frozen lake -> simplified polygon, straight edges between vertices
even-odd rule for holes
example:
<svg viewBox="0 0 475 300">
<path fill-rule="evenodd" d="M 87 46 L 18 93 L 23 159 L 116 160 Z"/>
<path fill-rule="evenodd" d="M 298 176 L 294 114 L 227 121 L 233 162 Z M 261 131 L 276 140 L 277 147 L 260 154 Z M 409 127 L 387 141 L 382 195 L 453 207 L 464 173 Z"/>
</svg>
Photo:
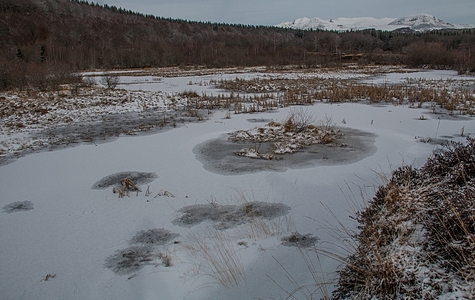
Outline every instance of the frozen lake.
<svg viewBox="0 0 475 300">
<path fill-rule="evenodd" d="M 319 119 L 329 117 L 349 135 L 354 129 L 372 136 L 366 153 L 337 164 L 308 161 L 298 168 L 287 167 L 280 169 L 265 168 L 258 172 L 240 172 L 233 174 L 214 172 L 206 164 L 213 156 L 204 159 L 197 154 L 196 147 L 211 142 L 235 130 L 252 128 L 260 125 L 249 119 L 284 120 L 288 115 L 290 107 L 264 113 L 232 115 L 228 120 L 224 110 L 213 111 L 208 120 L 149 135 L 121 137 L 106 143 L 84 144 L 60 150 L 30 154 L 0 168 L 0 207 L 4 208 L 12 203 L 30 201 L 34 209 L 0 213 L 0 299 L 281 299 L 305 284 L 310 288 L 294 292 L 298 300 L 310 295 L 318 299 L 322 295 L 314 276 L 313 267 L 322 282 L 333 282 L 339 263 L 333 258 L 316 254 L 313 248 L 298 248 L 282 244 L 281 238 L 297 233 L 316 237 L 315 247 L 337 255 L 348 255 L 351 248 L 338 236 L 340 224 L 355 230 L 351 215 L 369 200 L 384 176 L 405 163 L 420 167 L 439 145 L 421 142 L 420 137 L 453 141 L 465 141 L 460 134 L 463 127 L 465 136 L 475 134 L 474 118 L 439 118 L 426 108 L 350 103 L 332 104 L 319 103 L 307 108 Z M 193 226 L 178 226 L 174 221 L 183 207 L 197 204 L 210 205 L 241 205 L 250 202 L 283 203 L 291 209 L 273 220 L 264 219 L 268 233 L 250 234 L 256 228 L 246 224 L 217 231 L 209 220 Z M 137 232 L 163 228 L 177 236 L 150 251 L 168 255 L 172 263 L 167 267 L 156 255 L 151 262 L 125 275 L 118 274 L 106 266 L 106 261 L 118 251 L 129 248 Z M 201 76 L 159 79 L 123 77 L 123 88 L 172 91 L 195 90 L 199 92 L 218 92 L 205 82 L 233 75 Z M 140 186 L 142 191 L 120 199 L 110 188 L 92 189 L 93 185 L 102 178 L 122 172 L 146 172 L 156 174 L 156 178 Z M 211 264 L 213 260 L 219 261 L 219 253 L 229 253 L 222 249 L 229 249 L 237 263 L 233 272 L 223 275 L 240 274 L 238 281 L 227 288 L 219 282 L 221 278 Z M 408 76 L 427 76 L 434 79 L 455 75 L 447 71 L 430 71 L 418 73 L 387 75 L 370 80 L 375 82 L 399 81 Z M 199 240 L 204 241 L 210 248 L 195 248 Z M 332 148 L 324 150 L 331 159 Z M 262 75 L 242 74 L 244 78 Z M 217 255 L 206 256 L 206 250 Z M 255 164 L 249 157 L 246 164 Z M 325 287 L 331 291 L 333 283 Z"/>
</svg>

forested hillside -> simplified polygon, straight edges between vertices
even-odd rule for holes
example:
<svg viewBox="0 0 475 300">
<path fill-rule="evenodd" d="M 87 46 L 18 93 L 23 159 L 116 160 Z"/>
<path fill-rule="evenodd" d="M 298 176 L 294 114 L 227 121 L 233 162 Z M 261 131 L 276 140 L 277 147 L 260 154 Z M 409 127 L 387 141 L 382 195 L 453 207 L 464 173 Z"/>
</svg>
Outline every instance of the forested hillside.
<svg viewBox="0 0 475 300">
<path fill-rule="evenodd" d="M 209 23 L 167 19 L 138 13 L 113 6 L 103 5 L 74 0 L 0 0 L 0 89 L 25 86 L 33 81 L 32 77 L 53 74 L 60 79 L 71 71 L 104 68 L 125 68 L 198 65 L 212 67 L 264 65 L 271 66 L 291 65 L 310 66 L 322 66 L 337 65 L 347 61 L 383 64 L 406 64 L 412 66 L 423 66 L 453 68 L 462 72 L 475 71 L 475 30 L 439 31 L 426 33 L 410 32 L 390 32 L 371 30 L 355 32 L 302 31 L 272 27 Z"/>
</svg>

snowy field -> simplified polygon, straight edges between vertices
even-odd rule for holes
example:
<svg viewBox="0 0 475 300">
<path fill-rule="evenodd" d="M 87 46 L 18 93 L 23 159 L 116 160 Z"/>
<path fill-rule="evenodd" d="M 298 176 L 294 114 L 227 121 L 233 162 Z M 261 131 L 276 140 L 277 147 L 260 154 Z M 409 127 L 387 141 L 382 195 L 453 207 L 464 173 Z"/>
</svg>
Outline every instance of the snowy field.
<svg viewBox="0 0 475 300">
<path fill-rule="evenodd" d="M 289 116 L 290 107 L 253 114 L 232 114 L 228 119 L 226 110 L 215 110 L 204 120 L 149 134 L 120 137 L 103 142 L 89 142 L 51 151 L 32 152 L 0 166 L 0 241 L 0 299 L 318 299 L 332 290 L 339 263 L 333 256 L 350 254 L 352 249 L 341 239 L 340 225 L 353 230 L 355 223 L 350 216 L 368 200 L 386 176 L 399 166 L 409 164 L 420 167 L 442 141 L 465 141 L 465 136 L 475 134 L 475 118 L 468 116 L 433 115 L 429 107 L 411 108 L 407 105 L 373 105 L 354 103 L 318 103 L 307 108 L 319 121 L 329 117 L 345 132 L 357 131 L 367 133 L 365 153 L 338 160 L 340 152 L 327 149 L 323 158 L 274 170 L 271 161 L 266 167 L 234 172 L 220 172 L 206 166 L 207 162 L 197 152 L 200 146 L 235 131 L 265 125 L 261 120 L 282 122 Z M 188 77 L 165 78 L 124 76 L 118 88 L 162 93 L 192 90 L 199 92 L 218 93 L 212 82 L 223 77 L 233 78 L 238 75 L 219 74 Z M 112 192 L 122 176 L 134 179 L 142 192 L 131 191 L 124 198 Z M 412 78 L 440 79 L 446 77 L 456 80 L 455 73 L 444 71 L 411 73 Z M 369 80 L 380 83 L 401 81 L 402 74 L 388 74 Z M 4 130 L 0 141 L 7 141 L 11 135 L 27 136 L 27 130 L 12 133 Z M 244 163 L 253 163 L 252 158 L 242 158 Z M 240 74 L 244 78 L 264 75 Z M 463 77 L 472 83 L 475 78 Z"/>
</svg>

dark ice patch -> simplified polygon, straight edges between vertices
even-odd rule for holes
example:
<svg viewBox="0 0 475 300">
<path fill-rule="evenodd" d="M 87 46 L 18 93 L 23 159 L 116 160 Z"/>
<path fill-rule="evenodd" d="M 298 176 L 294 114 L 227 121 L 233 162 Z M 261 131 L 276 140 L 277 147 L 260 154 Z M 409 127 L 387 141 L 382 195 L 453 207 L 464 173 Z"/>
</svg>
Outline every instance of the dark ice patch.
<svg viewBox="0 0 475 300">
<path fill-rule="evenodd" d="M 130 179 L 133 183 L 137 185 L 150 183 L 159 176 L 155 173 L 149 172 L 143 172 L 129 171 L 127 172 L 121 172 L 110 175 L 103 178 L 93 184 L 92 189 L 105 189 L 112 186 L 120 186 L 122 179 L 126 178 Z"/>
<path fill-rule="evenodd" d="M 33 202 L 29 201 L 24 201 L 20 202 L 14 202 L 4 206 L 3 208 L 3 212 L 10 213 L 25 211 L 28 211 L 34 209 L 34 205 Z"/>
<path fill-rule="evenodd" d="M 314 246 L 318 239 L 318 238 L 313 236 L 310 234 L 303 235 L 297 232 L 293 232 L 290 236 L 283 237 L 281 238 L 282 244 L 282 245 L 287 246 L 301 247 L 305 248 L 306 247 L 310 247 Z"/>
<path fill-rule="evenodd" d="M 140 245 L 136 246 L 131 246 L 125 249 L 118 250 L 112 255 L 107 258 L 104 265 L 107 268 L 111 269 L 115 273 L 119 275 L 124 275 L 133 273 L 141 269 L 146 265 L 154 264 L 152 263 L 159 258 L 159 254 L 152 245 Z"/>
<path fill-rule="evenodd" d="M 253 118 L 251 119 L 247 119 L 248 122 L 253 123 L 268 123 L 274 120 L 270 119 L 260 118 Z"/>
<path fill-rule="evenodd" d="M 450 144 L 450 141 L 446 139 L 440 138 L 424 137 L 426 138 L 420 137 L 418 137 L 418 141 L 424 143 L 432 144 L 433 145 L 437 145 L 446 146 Z"/>
<path fill-rule="evenodd" d="M 181 215 L 173 220 L 173 224 L 183 226 L 193 226 L 205 221 L 211 221 L 216 229 L 226 229 L 247 223 L 255 217 L 270 220 L 288 213 L 290 207 L 281 203 L 270 203 L 257 201 L 255 202 L 249 202 L 242 205 L 222 205 L 214 203 L 190 205 L 182 208 L 178 211 Z"/>
<path fill-rule="evenodd" d="M 153 229 L 140 231 L 128 242 L 132 245 L 126 248 L 116 251 L 105 260 L 104 267 L 111 269 L 115 273 L 119 275 L 125 275 L 135 273 L 147 265 L 163 265 L 167 267 L 171 266 L 171 257 L 159 250 L 157 246 L 164 245 L 180 235 L 171 232 L 163 228 L 157 228 Z"/>
<path fill-rule="evenodd" d="M 163 245 L 175 238 L 179 236 L 178 234 L 172 233 L 170 231 L 163 228 L 156 228 L 145 231 L 145 230 L 140 231 L 132 238 L 131 243 L 138 244 L 144 244 Z"/>
</svg>

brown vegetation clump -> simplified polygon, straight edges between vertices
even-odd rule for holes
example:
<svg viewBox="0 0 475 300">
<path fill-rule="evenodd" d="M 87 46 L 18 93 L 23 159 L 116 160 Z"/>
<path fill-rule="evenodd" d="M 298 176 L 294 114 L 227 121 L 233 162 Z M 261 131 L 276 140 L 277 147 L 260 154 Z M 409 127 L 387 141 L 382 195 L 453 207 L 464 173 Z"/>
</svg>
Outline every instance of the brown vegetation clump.
<svg viewBox="0 0 475 300">
<path fill-rule="evenodd" d="M 234 92 L 253 93 L 244 97 L 239 95 L 208 97 L 201 99 L 198 103 L 213 103 L 213 108 L 233 108 L 236 114 L 258 112 L 294 105 L 306 105 L 318 102 L 354 102 L 363 101 L 373 103 L 391 103 L 396 105 L 409 104 L 414 107 L 431 106 L 435 114 L 438 108 L 447 111 L 451 114 L 466 114 L 473 115 L 475 111 L 475 97 L 470 87 L 467 83 L 450 80 L 407 80 L 402 84 L 383 84 L 379 85 L 362 83 L 336 78 L 320 78 L 310 74 L 303 73 L 299 78 L 257 78 L 246 80 L 237 78 L 233 80 L 221 81 L 218 88 Z M 364 72 L 364 67 L 359 72 Z M 289 121 L 288 126 L 293 126 Z"/>
<path fill-rule="evenodd" d="M 360 232 L 353 237 L 358 243 L 355 252 L 345 260 L 343 269 L 338 272 L 340 276 L 337 287 L 333 294 L 333 299 L 435 299 L 440 297 L 472 299 L 474 295 L 475 261 L 475 140 L 468 138 L 466 145 L 454 143 L 431 157 L 421 169 L 415 169 L 409 166 L 402 167 L 395 171 L 388 183 L 380 188 L 365 210 L 357 214 Z"/>
<path fill-rule="evenodd" d="M 121 186 L 113 188 L 113 192 L 114 194 L 117 193 L 119 194 L 119 198 L 122 198 L 126 196 L 129 196 L 129 192 L 132 191 L 141 192 L 141 191 L 130 178 L 124 178 L 120 180 L 120 182 Z"/>
<path fill-rule="evenodd" d="M 273 159 L 280 159 L 275 154 L 293 153 L 308 146 L 318 144 L 334 144 L 337 138 L 342 136 L 341 130 L 337 129 L 331 118 L 327 118 L 316 125 L 315 122 L 316 117 L 311 113 L 301 107 L 291 110 L 288 117 L 282 124 L 274 121 L 272 121 L 263 127 L 259 127 L 249 130 L 241 130 L 231 133 L 229 139 L 234 142 L 244 142 L 251 143 L 258 146 L 244 148 L 235 153 L 238 155 L 253 158 L 272 160 Z M 263 143 L 271 143 L 273 150 L 269 153 L 263 154 L 259 152 L 259 146 Z"/>
</svg>

